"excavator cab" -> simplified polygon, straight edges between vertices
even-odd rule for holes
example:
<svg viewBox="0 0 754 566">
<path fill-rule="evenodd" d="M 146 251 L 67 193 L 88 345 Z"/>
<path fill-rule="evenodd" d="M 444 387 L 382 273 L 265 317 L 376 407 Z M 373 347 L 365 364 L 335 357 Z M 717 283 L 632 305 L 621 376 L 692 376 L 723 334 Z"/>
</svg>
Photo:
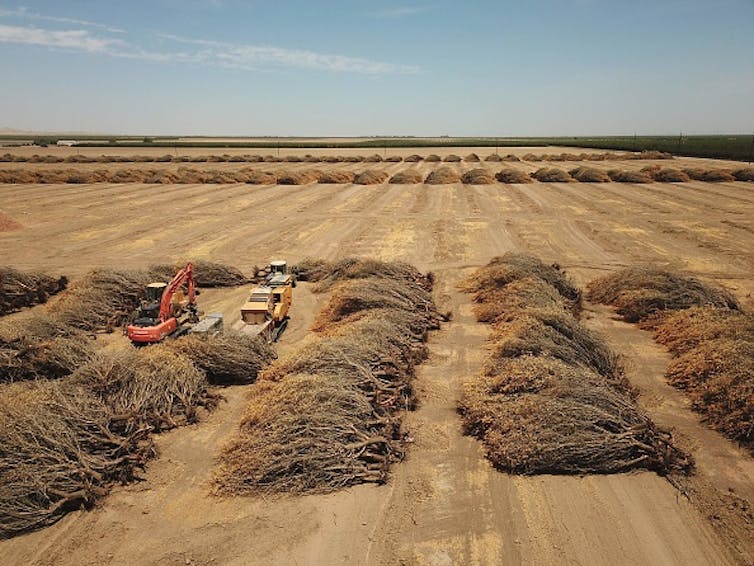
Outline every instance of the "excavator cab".
<svg viewBox="0 0 754 566">
<path fill-rule="evenodd" d="M 161 282 L 154 282 L 147 285 L 146 292 L 146 300 L 149 302 L 160 302 L 165 289 L 167 287 L 167 283 Z"/>
<path fill-rule="evenodd" d="M 136 312 L 133 325 L 139 327 L 146 327 L 153 326 L 158 320 L 161 300 L 167 284 L 163 282 L 155 282 L 146 286 L 146 298 L 142 302 L 139 308 Z"/>
<path fill-rule="evenodd" d="M 180 335 L 188 331 L 189 325 L 199 322 L 199 315 L 195 301 L 196 290 L 193 272 L 193 263 L 189 262 L 186 267 L 180 270 L 169 284 L 158 282 L 147 285 L 145 299 L 133 315 L 133 323 L 127 326 L 126 333 L 134 344 L 146 344 L 159 342 L 168 336 Z"/>
</svg>

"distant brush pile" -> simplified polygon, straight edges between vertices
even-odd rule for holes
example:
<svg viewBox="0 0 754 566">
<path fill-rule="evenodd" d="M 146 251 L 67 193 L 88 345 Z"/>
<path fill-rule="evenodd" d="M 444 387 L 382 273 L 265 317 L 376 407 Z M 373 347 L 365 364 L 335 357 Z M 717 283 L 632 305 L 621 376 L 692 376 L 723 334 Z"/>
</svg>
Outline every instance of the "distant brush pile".
<svg viewBox="0 0 754 566">
<path fill-rule="evenodd" d="M 428 175 L 425 180 L 425 183 L 431 185 L 450 184 L 461 183 L 461 178 L 458 172 L 454 169 L 448 166 L 443 166 L 437 168 Z"/>
<path fill-rule="evenodd" d="M 342 184 L 353 183 L 355 177 L 355 173 L 347 171 L 328 171 L 320 173 L 319 182 L 321 184 Z"/>
<path fill-rule="evenodd" d="M 423 175 L 418 171 L 414 169 L 409 169 L 400 171 L 394 175 L 389 179 L 389 184 L 419 184 L 423 182 Z"/>
<path fill-rule="evenodd" d="M 686 168 L 682 170 L 687 176 L 694 180 L 709 182 L 731 182 L 737 180 L 729 171 L 718 169 Z"/>
<path fill-rule="evenodd" d="M 631 268 L 593 281 L 589 287 L 590 300 L 613 305 L 623 318 L 653 332 L 656 341 L 666 346 L 674 358 L 665 372 L 669 383 L 685 391 L 691 400 L 693 409 L 701 414 L 709 426 L 754 451 L 754 397 L 752 386 L 754 371 L 754 314 L 744 312 L 732 294 L 694 278 L 651 268 Z"/>
<path fill-rule="evenodd" d="M 643 152 L 631 153 L 598 152 L 575 154 L 571 153 L 549 154 L 544 154 L 538 155 L 531 153 L 524 155 L 522 161 L 612 161 L 635 160 L 668 160 L 673 159 L 672 155 L 668 153 L 657 151 L 641 151 Z"/>
<path fill-rule="evenodd" d="M 544 167 L 546 168 L 541 168 L 530 174 L 532 178 L 540 182 L 551 183 L 557 182 L 561 183 L 574 182 L 574 179 L 566 171 L 556 168 Z"/>
<path fill-rule="evenodd" d="M 293 354 L 279 361 L 263 373 L 253 390 L 237 438 L 224 450 L 215 483 L 218 492 L 225 495 L 260 493 L 322 493 L 365 482 L 385 483 L 391 464 L 403 458 L 404 440 L 401 423 L 403 412 L 414 406 L 412 383 L 415 365 L 427 356 L 425 344 L 427 331 L 438 326 L 441 319 L 431 300 L 431 279 L 405 264 L 384 263 L 370 260 L 344 260 L 336 263 L 308 260 L 297 267 L 305 279 L 318 281 L 318 291 L 331 291 L 330 300 L 316 318 L 315 328 L 319 336 Z"/>
<path fill-rule="evenodd" d="M 319 171 L 310 171 L 299 170 L 297 171 L 282 172 L 277 175 L 277 184 L 282 185 L 303 185 L 320 182 L 319 181 L 321 174 Z"/>
<path fill-rule="evenodd" d="M 610 177 L 603 171 L 594 168 L 582 166 L 569 171 L 569 175 L 578 182 L 591 183 L 603 183 L 611 181 Z"/>
<path fill-rule="evenodd" d="M 461 182 L 470 185 L 487 185 L 495 183 L 495 179 L 490 171 L 484 168 L 476 168 L 466 171 L 461 177 Z"/>
<path fill-rule="evenodd" d="M 674 447 L 670 433 L 658 429 L 636 405 L 633 392 L 625 380 L 617 357 L 601 338 L 584 327 L 575 316 L 579 309 L 580 293 L 556 266 L 548 266 L 534 257 L 520 254 L 506 254 L 480 269 L 465 282 L 464 289 L 472 294 L 478 319 L 492 324 L 488 356 L 481 374 L 466 381 L 459 408 L 466 432 L 482 440 L 489 458 L 498 469 L 517 474 L 555 473 L 560 474 L 617 473 L 639 468 L 653 470 L 663 475 L 673 471 L 687 471 L 692 466 L 689 458 Z"/>
<path fill-rule="evenodd" d="M 510 168 L 506 168 L 498 172 L 495 177 L 498 182 L 506 184 L 518 184 L 531 183 L 533 179 L 528 175 L 525 172 Z"/>
<path fill-rule="evenodd" d="M 374 170 L 368 169 L 356 175 L 353 182 L 357 185 L 376 185 L 385 183 L 389 177 L 388 173 L 380 170 Z"/>
<path fill-rule="evenodd" d="M 633 171 L 612 169 L 607 172 L 612 181 L 622 183 L 649 183 L 653 182 L 652 175 L 646 172 L 638 171 Z"/>
</svg>

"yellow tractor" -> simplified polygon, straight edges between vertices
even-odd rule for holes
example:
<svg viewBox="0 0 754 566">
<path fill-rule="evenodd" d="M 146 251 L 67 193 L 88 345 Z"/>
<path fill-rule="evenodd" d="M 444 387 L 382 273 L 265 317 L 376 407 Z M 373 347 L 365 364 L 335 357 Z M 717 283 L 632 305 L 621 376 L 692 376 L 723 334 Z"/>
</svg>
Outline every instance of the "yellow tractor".
<svg viewBox="0 0 754 566">
<path fill-rule="evenodd" d="M 295 285 L 295 277 L 288 272 L 286 261 L 273 261 L 270 266 L 270 273 L 266 278 L 263 284 L 252 289 L 248 300 L 241 309 L 241 320 L 234 325 L 235 328 L 249 334 L 263 336 L 269 343 L 277 340 L 287 326 L 289 318 L 289 311 L 292 304 L 292 290 Z"/>
</svg>

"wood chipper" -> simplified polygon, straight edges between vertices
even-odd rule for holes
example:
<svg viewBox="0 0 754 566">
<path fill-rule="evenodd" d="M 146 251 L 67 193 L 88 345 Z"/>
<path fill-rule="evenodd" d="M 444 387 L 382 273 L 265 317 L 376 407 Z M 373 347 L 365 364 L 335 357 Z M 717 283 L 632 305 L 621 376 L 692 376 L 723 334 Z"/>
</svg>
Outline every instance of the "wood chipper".
<svg viewBox="0 0 754 566">
<path fill-rule="evenodd" d="M 252 289 L 248 300 L 241 309 L 241 320 L 232 326 L 236 329 L 249 334 L 262 336 L 270 342 L 276 341 L 288 325 L 289 313 L 292 303 L 292 289 L 295 285 L 295 277 L 288 272 L 287 263 L 283 261 L 273 261 L 270 265 L 270 272 L 263 284 Z"/>
</svg>

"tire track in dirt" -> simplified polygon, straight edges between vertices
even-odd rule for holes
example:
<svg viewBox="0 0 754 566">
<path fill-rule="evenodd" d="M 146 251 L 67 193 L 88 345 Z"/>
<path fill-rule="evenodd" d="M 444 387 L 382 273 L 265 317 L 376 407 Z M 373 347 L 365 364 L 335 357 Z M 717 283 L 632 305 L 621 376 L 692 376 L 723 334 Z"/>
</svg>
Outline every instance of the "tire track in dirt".
<svg viewBox="0 0 754 566">
<path fill-rule="evenodd" d="M 663 183 L 654 183 L 650 184 L 639 184 L 633 185 L 637 194 L 645 194 L 653 200 L 659 197 L 664 202 L 673 203 L 679 207 L 684 209 L 682 214 L 694 214 L 699 212 L 701 205 L 703 210 L 713 210 L 720 213 L 735 213 L 736 208 L 735 205 L 727 206 L 718 206 L 714 200 L 707 198 L 697 198 L 689 189 L 685 184 L 678 185 Z"/>
<path fill-rule="evenodd" d="M 713 272 L 737 273 L 741 271 L 740 262 L 747 257 L 722 248 L 711 238 L 699 232 L 689 232 L 688 228 L 678 225 L 676 221 L 664 216 L 652 218 L 646 214 L 637 214 L 629 208 L 623 209 L 622 216 L 626 215 L 633 220 L 632 225 L 615 226 L 609 230 L 595 230 L 594 235 L 599 238 L 601 233 L 608 234 L 608 241 L 618 232 L 633 236 L 634 245 L 625 251 L 630 254 L 633 262 L 644 263 L 650 261 L 670 263 L 682 268 L 698 271 L 710 271 L 709 266 L 717 266 Z M 693 220 L 694 215 L 685 213 L 675 217 Z M 565 197 L 560 193 L 552 192 L 551 195 L 556 199 Z M 570 199 L 573 195 L 572 188 L 568 187 L 566 196 Z M 596 198 L 593 206 L 598 207 L 603 206 Z M 710 218 L 699 212 L 699 218 Z M 678 263 L 685 259 L 684 265 Z M 650 193 L 656 199 L 656 193 Z"/>
<path fill-rule="evenodd" d="M 754 462 L 749 453 L 721 435 L 702 424 L 700 415 L 692 411 L 690 402 L 683 392 L 670 386 L 663 377 L 671 358 L 667 351 L 652 340 L 650 333 L 617 319 L 609 307 L 587 304 L 585 320 L 586 325 L 606 337 L 611 346 L 625 361 L 627 378 L 640 392 L 638 401 L 657 425 L 673 431 L 675 443 L 683 450 L 691 454 L 696 464 L 696 472 L 682 483 L 691 487 L 688 496 L 690 501 L 708 515 L 709 522 L 736 555 L 735 559 L 742 563 L 750 563 L 754 553 L 754 525 L 748 525 L 739 507 L 754 504 Z"/>
<path fill-rule="evenodd" d="M 463 377 L 480 371 L 488 328 L 475 322 L 468 298 L 454 288 L 467 271 L 443 270 L 438 273 L 441 294 L 451 298 L 455 319 L 430 340 L 431 358 L 419 368 L 417 387 L 421 405 L 418 411 L 407 416 L 406 425 L 415 441 L 404 464 L 396 468 L 388 496 L 363 563 L 377 565 L 400 564 L 603 564 L 618 560 L 622 563 L 712 564 L 729 563 L 724 551 L 699 514 L 687 502 L 679 501 L 673 488 L 653 472 L 579 478 L 554 476 L 516 477 L 495 471 L 484 458 L 480 443 L 460 435 L 460 422 L 454 408 Z"/>
</svg>

